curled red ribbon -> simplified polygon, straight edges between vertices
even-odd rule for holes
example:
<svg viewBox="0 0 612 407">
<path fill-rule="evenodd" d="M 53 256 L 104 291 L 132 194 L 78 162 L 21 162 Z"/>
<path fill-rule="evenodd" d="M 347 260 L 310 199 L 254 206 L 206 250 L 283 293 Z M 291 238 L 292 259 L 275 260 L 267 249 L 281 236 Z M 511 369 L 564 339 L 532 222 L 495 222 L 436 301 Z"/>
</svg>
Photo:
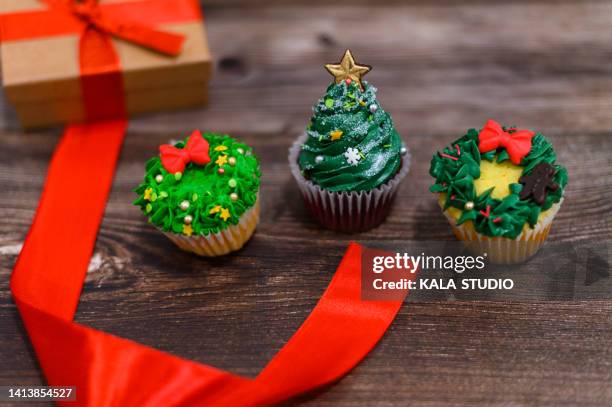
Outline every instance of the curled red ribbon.
<svg viewBox="0 0 612 407">
<path fill-rule="evenodd" d="M 484 127 L 479 134 L 479 152 L 484 153 L 502 147 L 506 149 L 512 163 L 519 165 L 521 161 L 531 150 L 531 141 L 536 132 L 525 130 L 515 130 L 505 131 L 500 124 L 493 120 L 488 120 Z"/>
<path fill-rule="evenodd" d="M 184 148 L 180 149 L 168 144 L 162 145 L 159 147 L 161 163 L 168 172 L 173 174 L 179 172 L 183 172 L 187 164 L 191 162 L 195 163 L 199 165 L 204 165 L 210 162 L 209 149 L 209 143 L 204 139 L 199 131 L 195 130 L 189 137 L 187 142 Z"/>
</svg>

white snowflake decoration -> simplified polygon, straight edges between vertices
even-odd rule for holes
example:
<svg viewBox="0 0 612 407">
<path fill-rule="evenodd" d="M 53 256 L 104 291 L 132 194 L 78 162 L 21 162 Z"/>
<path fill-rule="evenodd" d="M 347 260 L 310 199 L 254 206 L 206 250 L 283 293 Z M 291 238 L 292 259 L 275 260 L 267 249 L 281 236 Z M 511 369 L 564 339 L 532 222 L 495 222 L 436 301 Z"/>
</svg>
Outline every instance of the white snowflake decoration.
<svg viewBox="0 0 612 407">
<path fill-rule="evenodd" d="M 357 165 L 359 161 L 360 161 L 362 157 L 361 154 L 358 149 L 349 147 L 345 153 L 343 154 L 346 158 L 348 164 L 353 165 Z"/>
</svg>

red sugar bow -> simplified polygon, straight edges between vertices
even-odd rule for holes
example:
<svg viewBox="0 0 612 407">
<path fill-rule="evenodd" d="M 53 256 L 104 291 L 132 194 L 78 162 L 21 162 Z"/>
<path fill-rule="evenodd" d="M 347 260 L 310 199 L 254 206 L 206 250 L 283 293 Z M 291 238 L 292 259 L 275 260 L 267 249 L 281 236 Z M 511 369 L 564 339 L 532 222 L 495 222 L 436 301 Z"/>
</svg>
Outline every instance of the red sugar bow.
<svg viewBox="0 0 612 407">
<path fill-rule="evenodd" d="M 195 130 L 190 136 L 184 148 L 180 149 L 168 144 L 162 145 L 159 148 L 162 166 L 171 173 L 183 172 L 187 163 L 192 162 L 200 165 L 204 165 L 210 162 L 209 149 L 209 143 L 204 139 L 199 131 Z"/>
<path fill-rule="evenodd" d="M 504 131 L 500 124 L 493 120 L 488 120 L 484 127 L 479 134 L 479 152 L 484 153 L 502 147 L 506 149 L 512 163 L 519 165 L 523 157 L 527 155 L 531 149 L 531 141 L 536 132 L 525 130 L 516 130 L 511 133 Z"/>
</svg>

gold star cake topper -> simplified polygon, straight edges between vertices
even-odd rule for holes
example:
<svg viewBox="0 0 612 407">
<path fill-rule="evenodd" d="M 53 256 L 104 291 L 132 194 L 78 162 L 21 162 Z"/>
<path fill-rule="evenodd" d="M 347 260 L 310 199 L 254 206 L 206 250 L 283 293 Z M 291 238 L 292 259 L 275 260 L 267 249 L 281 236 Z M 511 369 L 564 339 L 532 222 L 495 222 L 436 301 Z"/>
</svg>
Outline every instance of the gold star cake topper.
<svg viewBox="0 0 612 407">
<path fill-rule="evenodd" d="M 363 76 L 371 70 L 371 66 L 357 64 L 351 52 L 348 48 L 339 64 L 326 64 L 325 67 L 328 72 L 335 77 L 335 83 L 339 84 L 345 81 L 349 84 L 354 81 L 355 81 L 363 92 L 364 89 L 361 80 Z"/>
</svg>

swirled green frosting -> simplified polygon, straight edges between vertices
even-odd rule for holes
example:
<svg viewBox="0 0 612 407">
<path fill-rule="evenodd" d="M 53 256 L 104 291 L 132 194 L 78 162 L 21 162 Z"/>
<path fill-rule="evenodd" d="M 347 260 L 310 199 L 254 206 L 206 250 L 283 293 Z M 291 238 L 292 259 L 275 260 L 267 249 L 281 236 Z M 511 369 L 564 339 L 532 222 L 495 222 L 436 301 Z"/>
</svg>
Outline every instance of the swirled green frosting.
<svg viewBox="0 0 612 407">
<path fill-rule="evenodd" d="M 151 158 L 146 164 L 146 171 L 143 182 L 134 190 L 139 196 L 134 202 L 155 226 L 167 232 L 188 235 L 206 235 L 216 233 L 226 228 L 231 224 L 238 224 L 241 215 L 255 204 L 260 184 L 260 174 L 259 162 L 250 147 L 237 141 L 229 136 L 212 133 L 201 134 L 208 141 L 210 162 L 203 166 L 188 162 L 183 173 L 170 174 L 163 166 L 159 156 Z M 185 148 L 186 139 L 175 144 L 176 148 Z"/>
<path fill-rule="evenodd" d="M 401 139 L 394 126 L 390 115 L 381 108 L 376 98 L 376 89 L 363 81 L 364 91 L 354 82 L 348 85 L 344 82 L 330 85 L 326 93 L 314 107 L 314 112 L 307 130 L 308 139 L 302 147 L 298 162 L 304 176 L 322 188 L 332 191 L 368 191 L 388 181 L 397 173 L 401 164 Z"/>
<path fill-rule="evenodd" d="M 458 225 L 471 220 L 477 232 L 492 237 L 505 237 L 514 239 L 521 233 L 526 223 L 533 228 L 537 222 L 540 213 L 550 208 L 561 200 L 568 181 L 568 173 L 564 167 L 556 163 L 556 154 L 550 142 L 539 132 L 532 138 L 532 146 L 528 155 L 524 157 L 521 163 L 523 170 L 522 175 L 529 175 L 538 164 L 545 163 L 553 165 L 555 172 L 553 179 L 559 186 L 555 191 L 549 191 L 543 204 L 539 205 L 531 199 L 520 199 L 519 195 L 523 187 L 520 183 L 509 184 L 509 194 L 502 199 L 496 199 L 491 196 L 492 187 L 477 196 L 474 181 L 480 177 L 480 160 L 503 162 L 509 159 L 506 149 L 501 148 L 480 154 L 478 147 L 479 130 L 469 129 L 467 134 L 451 143 L 451 146 L 444 148 L 440 153 L 456 157 L 455 161 L 436 153 L 431 160 L 430 175 L 435 178 L 435 183 L 430 187 L 430 191 L 436 193 L 446 193 L 446 199 L 443 210 L 453 207 L 462 211 L 457 223 Z M 465 208 L 468 201 L 473 203 L 473 209 Z"/>
</svg>

